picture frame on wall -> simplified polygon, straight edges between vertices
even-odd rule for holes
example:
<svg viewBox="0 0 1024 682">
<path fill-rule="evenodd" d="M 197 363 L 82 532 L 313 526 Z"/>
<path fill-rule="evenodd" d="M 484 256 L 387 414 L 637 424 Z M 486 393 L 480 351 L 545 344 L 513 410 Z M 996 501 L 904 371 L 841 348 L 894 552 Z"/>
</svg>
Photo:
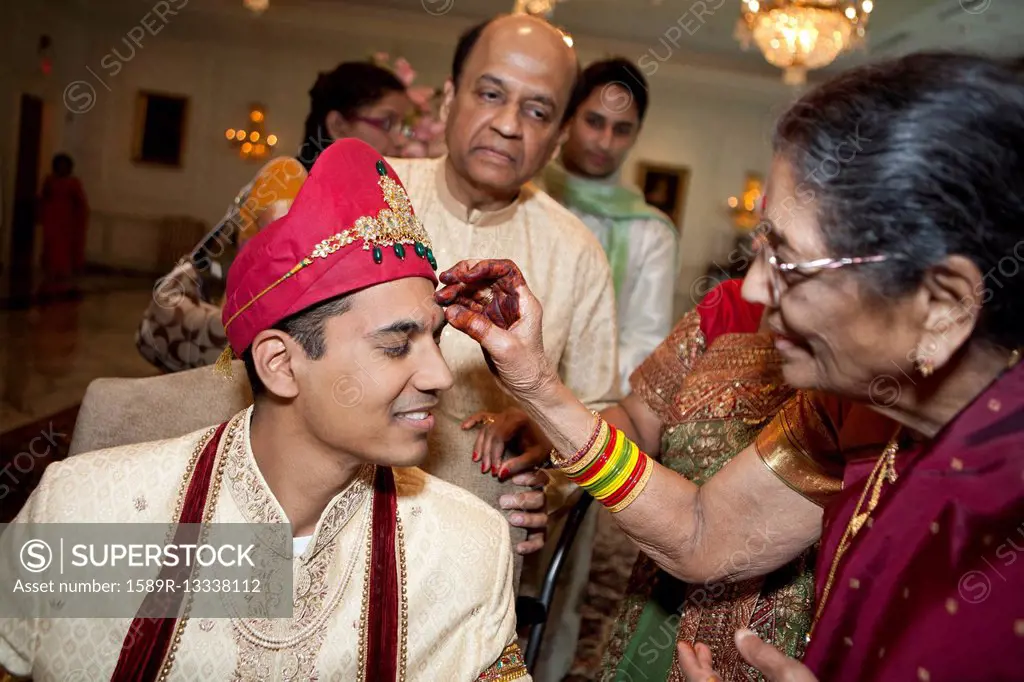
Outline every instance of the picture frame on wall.
<svg viewBox="0 0 1024 682">
<path fill-rule="evenodd" d="M 646 201 L 668 215 L 681 233 L 690 173 L 690 169 L 685 167 L 646 162 L 640 162 L 637 167 L 637 183 L 644 195 Z"/>
<path fill-rule="evenodd" d="M 181 168 L 184 164 L 184 154 L 189 108 L 189 98 L 181 95 L 149 91 L 141 91 L 137 94 L 132 153 L 132 159 L 135 163 L 173 168 Z"/>
</svg>

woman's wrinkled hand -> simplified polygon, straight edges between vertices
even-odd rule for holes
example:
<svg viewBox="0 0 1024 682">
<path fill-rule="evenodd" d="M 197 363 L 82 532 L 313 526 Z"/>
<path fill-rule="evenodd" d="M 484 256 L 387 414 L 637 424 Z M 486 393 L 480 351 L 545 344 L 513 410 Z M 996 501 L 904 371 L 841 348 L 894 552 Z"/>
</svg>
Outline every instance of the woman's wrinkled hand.
<svg viewBox="0 0 1024 682">
<path fill-rule="evenodd" d="M 528 400 L 540 394 L 557 381 L 557 374 L 552 370 L 544 353 L 542 334 L 542 307 L 528 287 L 518 267 L 510 260 L 463 260 L 438 277 L 445 286 L 435 293 L 435 300 L 443 307 L 449 324 L 476 340 L 483 348 L 489 366 L 505 389 L 515 397 Z"/>
<path fill-rule="evenodd" d="M 679 668 L 686 682 L 723 682 L 723 677 L 714 671 L 712 665 L 712 655 L 708 646 L 702 643 L 692 646 L 687 642 L 678 642 L 677 647 Z"/>
<path fill-rule="evenodd" d="M 480 461 L 482 473 L 490 473 L 503 481 L 514 475 L 541 467 L 547 460 L 552 447 L 550 442 L 531 421 L 524 411 L 516 407 L 511 407 L 499 413 L 479 412 L 466 419 L 460 426 L 464 430 L 481 427 L 474 445 L 472 457 L 474 462 Z M 505 452 L 512 450 L 521 453 L 504 460 Z"/>
<path fill-rule="evenodd" d="M 750 629 L 740 629 L 735 634 L 735 644 L 743 659 L 749 664 L 761 672 L 769 682 L 818 682 L 811 670 L 794 659 L 788 657 L 775 647 L 763 641 Z M 677 644 L 679 666 L 686 682 L 721 682 L 724 678 L 713 671 L 711 650 L 705 645 L 699 642 L 694 648 L 684 641 Z"/>
</svg>

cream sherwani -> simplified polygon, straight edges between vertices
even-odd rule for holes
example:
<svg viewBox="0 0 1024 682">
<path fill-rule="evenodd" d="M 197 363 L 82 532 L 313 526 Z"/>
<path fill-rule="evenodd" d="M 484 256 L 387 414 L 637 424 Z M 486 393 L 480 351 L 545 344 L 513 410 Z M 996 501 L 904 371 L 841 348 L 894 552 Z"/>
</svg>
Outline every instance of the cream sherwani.
<svg viewBox="0 0 1024 682">
<path fill-rule="evenodd" d="M 394 474 L 406 551 L 408 680 L 530 679 L 521 668 L 518 677 L 502 676 L 490 668 L 515 638 L 511 548 L 507 521 L 469 493 L 415 469 L 395 469 Z M 322 515 L 307 549 L 294 562 L 296 618 L 254 622 L 258 628 L 277 638 L 309 630 L 296 644 L 276 651 L 254 644 L 233 619 L 189 619 L 168 678 L 182 681 L 259 680 L 357 680 L 359 629 L 367 547 L 365 532 L 372 494 L 372 467 L 366 466 L 358 479 L 334 499 Z M 51 465 L 18 518 L 19 522 L 134 522 L 165 523 L 172 519 L 192 453 L 205 441 L 206 430 L 168 441 L 125 446 L 79 456 Z M 0 620 L 0 665 L 16 675 L 31 674 L 35 682 L 110 679 L 132 619 Z M 249 408 L 234 416 L 221 442 L 222 482 L 214 508 L 214 522 L 285 523 L 285 516 L 258 469 L 249 444 Z M 351 580 L 332 611 L 323 612 L 341 586 L 350 562 L 355 562 Z M 323 615 L 326 619 L 321 627 L 309 627 Z"/>
<path fill-rule="evenodd" d="M 525 185 L 516 201 L 502 210 L 487 212 L 467 209 L 452 196 L 445 179 L 445 157 L 438 159 L 390 159 L 433 243 L 440 272 L 465 259 L 504 258 L 514 260 L 543 307 L 543 335 L 546 355 L 565 383 L 583 403 L 594 409 L 601 409 L 618 398 L 615 297 L 608 262 L 600 243 L 580 220 L 532 184 Z M 489 475 L 481 476 L 479 466 L 470 460 L 477 431 L 462 431 L 459 424 L 475 412 L 485 410 L 497 412 L 515 404 L 499 387 L 487 367 L 479 345 L 468 336 L 447 328 L 442 335 L 441 350 L 454 375 L 454 387 L 441 394 L 429 459 L 424 468 L 432 474 L 474 492 L 486 502 L 497 508 L 499 495 L 508 490 Z M 513 528 L 514 541 L 523 538 L 522 530 Z"/>
</svg>

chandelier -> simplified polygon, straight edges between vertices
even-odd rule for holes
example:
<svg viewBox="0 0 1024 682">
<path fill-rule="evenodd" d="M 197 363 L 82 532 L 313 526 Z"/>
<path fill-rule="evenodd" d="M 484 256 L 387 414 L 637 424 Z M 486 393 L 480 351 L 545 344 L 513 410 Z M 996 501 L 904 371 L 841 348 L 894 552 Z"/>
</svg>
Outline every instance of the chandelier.
<svg viewBox="0 0 1024 682">
<path fill-rule="evenodd" d="M 741 196 L 729 196 L 727 203 L 735 226 L 742 232 L 750 232 L 760 223 L 760 216 L 758 210 L 758 204 L 763 197 L 764 183 L 760 175 L 751 173 L 746 176 L 744 190 Z"/>
<path fill-rule="evenodd" d="M 566 0 L 515 0 L 512 12 L 512 14 L 525 14 L 542 18 L 549 21 L 553 18 L 555 7 L 559 2 L 563 2 Z M 563 40 L 568 47 L 572 48 L 574 45 L 574 39 L 566 30 L 559 28 Z"/>
<path fill-rule="evenodd" d="M 873 0 L 743 0 L 741 14 L 736 29 L 736 36 L 746 50 L 753 40 L 768 62 L 784 71 L 784 82 L 793 85 L 800 85 L 806 82 L 806 71 L 824 67 L 830 64 L 844 51 L 862 45 L 865 36 L 868 20 L 873 7 Z"/>
</svg>

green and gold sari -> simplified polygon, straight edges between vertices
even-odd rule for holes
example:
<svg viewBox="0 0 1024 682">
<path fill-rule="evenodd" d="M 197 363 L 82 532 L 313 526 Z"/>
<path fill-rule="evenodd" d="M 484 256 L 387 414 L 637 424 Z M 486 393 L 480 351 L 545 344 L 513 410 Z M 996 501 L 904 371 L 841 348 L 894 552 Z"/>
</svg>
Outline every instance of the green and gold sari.
<svg viewBox="0 0 1024 682">
<path fill-rule="evenodd" d="M 746 665 L 732 643 L 735 630 L 746 626 L 790 656 L 800 657 L 811 622 L 813 601 L 813 549 L 797 560 L 767 576 L 738 583 L 685 584 L 658 569 L 654 562 L 642 554 L 636 563 L 604 653 L 600 680 L 607 682 L 681 680 L 674 664 L 677 641 L 703 642 L 712 649 L 716 669 L 728 680 L 762 679 L 757 671 Z M 660 462 L 700 486 L 750 443 L 794 393 L 782 381 L 779 358 L 768 335 L 749 333 L 722 333 L 710 340 L 701 325 L 702 307 L 684 317 L 669 336 L 631 377 L 632 388 L 663 421 Z M 751 556 L 734 556 L 738 569 Z"/>
</svg>

